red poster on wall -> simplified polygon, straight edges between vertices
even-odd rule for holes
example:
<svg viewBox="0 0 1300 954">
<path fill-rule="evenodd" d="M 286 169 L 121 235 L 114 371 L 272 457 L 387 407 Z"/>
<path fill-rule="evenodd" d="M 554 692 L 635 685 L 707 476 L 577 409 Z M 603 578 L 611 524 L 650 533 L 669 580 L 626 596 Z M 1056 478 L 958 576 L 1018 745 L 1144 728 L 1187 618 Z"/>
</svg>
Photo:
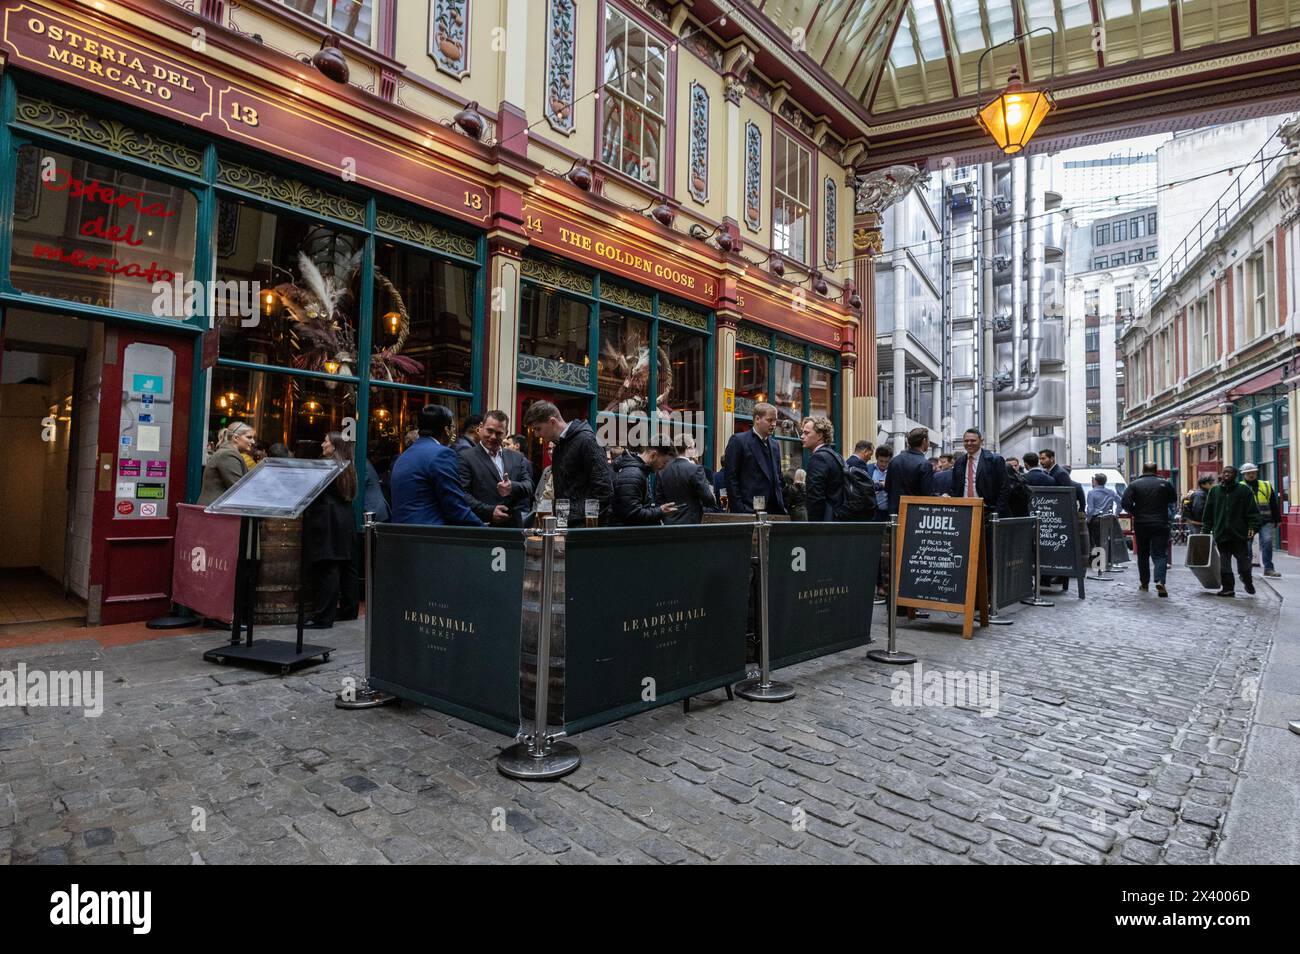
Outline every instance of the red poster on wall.
<svg viewBox="0 0 1300 954">
<path fill-rule="evenodd" d="M 202 506 L 182 504 L 177 506 L 178 515 L 175 539 L 172 594 L 173 601 L 194 611 L 203 617 L 227 622 L 231 621 L 235 594 L 235 572 L 238 555 L 241 517 L 231 515 L 208 514 Z"/>
</svg>

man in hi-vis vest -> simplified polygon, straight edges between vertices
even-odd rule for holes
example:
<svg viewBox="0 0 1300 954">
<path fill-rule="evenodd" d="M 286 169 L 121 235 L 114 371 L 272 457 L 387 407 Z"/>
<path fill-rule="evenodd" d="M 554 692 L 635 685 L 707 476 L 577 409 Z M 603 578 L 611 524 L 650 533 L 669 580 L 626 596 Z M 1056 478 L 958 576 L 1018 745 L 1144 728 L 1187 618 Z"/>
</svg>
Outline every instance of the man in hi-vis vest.
<svg viewBox="0 0 1300 954">
<path fill-rule="evenodd" d="M 1277 492 L 1268 481 L 1260 480 L 1257 466 L 1253 463 L 1245 463 L 1241 469 L 1241 480 L 1253 494 L 1260 514 L 1261 527 L 1257 537 L 1259 541 L 1264 577 L 1280 577 L 1273 564 L 1273 532 L 1281 519 L 1279 498 Z M 1250 557 L 1253 564 L 1253 551 Z"/>
</svg>

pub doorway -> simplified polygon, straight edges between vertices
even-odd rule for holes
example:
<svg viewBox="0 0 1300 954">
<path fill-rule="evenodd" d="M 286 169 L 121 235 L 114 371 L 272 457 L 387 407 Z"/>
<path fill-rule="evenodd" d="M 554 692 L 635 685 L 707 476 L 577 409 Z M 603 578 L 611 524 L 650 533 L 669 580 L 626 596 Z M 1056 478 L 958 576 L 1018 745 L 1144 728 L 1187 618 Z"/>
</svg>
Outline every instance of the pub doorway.
<svg viewBox="0 0 1300 954">
<path fill-rule="evenodd" d="M 19 626 L 26 632 L 81 625 L 86 620 L 91 522 L 87 487 L 79 487 L 80 448 L 87 437 L 92 441 L 89 482 L 93 482 L 97 388 L 87 386 L 87 357 L 102 349 L 102 330 L 97 324 L 63 316 L 16 312 L 10 311 L 0 342 L 0 448 L 0 526 L 5 545 L 0 546 L 0 633 Z"/>
<path fill-rule="evenodd" d="M 561 416 L 566 421 L 578 420 L 590 421 L 592 398 L 588 395 L 578 395 L 520 387 L 516 412 L 518 432 L 526 438 L 526 447 L 522 450 L 532 466 L 535 483 L 539 486 L 546 468 L 550 466 L 551 460 L 550 446 L 531 428 L 525 428 L 523 424 L 525 414 L 534 402 L 541 400 L 549 401 L 557 406 Z"/>
</svg>

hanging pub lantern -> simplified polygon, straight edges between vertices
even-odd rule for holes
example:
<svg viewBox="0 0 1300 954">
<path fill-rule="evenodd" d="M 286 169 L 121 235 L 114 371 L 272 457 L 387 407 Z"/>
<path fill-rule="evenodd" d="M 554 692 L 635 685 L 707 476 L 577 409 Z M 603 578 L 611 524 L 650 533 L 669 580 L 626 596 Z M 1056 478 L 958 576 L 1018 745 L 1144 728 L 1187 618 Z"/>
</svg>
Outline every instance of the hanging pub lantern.
<svg viewBox="0 0 1300 954">
<path fill-rule="evenodd" d="M 1055 32 L 1047 27 L 1040 27 L 1011 38 L 986 50 L 981 56 L 978 71 L 977 99 L 979 106 L 975 118 L 980 127 L 990 136 L 1006 156 L 1022 152 L 1044 119 L 1057 106 L 1049 88 L 1055 77 Z M 1016 44 L 1037 32 L 1048 32 L 1052 38 L 1051 76 L 1048 83 L 1040 88 L 1024 84 L 1018 69 L 1012 68 L 1007 85 L 999 95 L 985 103 L 982 92 L 983 59 L 1001 46 Z"/>
<path fill-rule="evenodd" d="M 1039 90 L 1025 87 L 1017 71 L 1013 69 L 1005 89 L 1001 94 L 982 107 L 977 115 L 977 121 L 1006 155 L 1012 155 L 1021 151 L 1036 132 L 1043 119 L 1056 105 L 1048 89 Z"/>
</svg>

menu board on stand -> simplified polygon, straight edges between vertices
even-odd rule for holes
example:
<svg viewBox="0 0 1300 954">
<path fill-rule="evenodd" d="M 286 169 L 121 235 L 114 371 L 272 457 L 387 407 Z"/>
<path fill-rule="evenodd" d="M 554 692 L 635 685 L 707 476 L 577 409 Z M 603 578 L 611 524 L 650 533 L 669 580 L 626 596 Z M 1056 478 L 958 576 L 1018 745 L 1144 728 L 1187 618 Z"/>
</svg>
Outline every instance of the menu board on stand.
<svg viewBox="0 0 1300 954">
<path fill-rule="evenodd" d="M 895 607 L 928 609 L 962 614 L 962 637 L 971 639 L 976 605 L 981 609 L 981 625 L 988 625 L 987 583 L 983 565 L 982 533 L 984 504 L 980 498 L 906 497 L 900 499 L 898 542 L 894 556 Z"/>
</svg>

